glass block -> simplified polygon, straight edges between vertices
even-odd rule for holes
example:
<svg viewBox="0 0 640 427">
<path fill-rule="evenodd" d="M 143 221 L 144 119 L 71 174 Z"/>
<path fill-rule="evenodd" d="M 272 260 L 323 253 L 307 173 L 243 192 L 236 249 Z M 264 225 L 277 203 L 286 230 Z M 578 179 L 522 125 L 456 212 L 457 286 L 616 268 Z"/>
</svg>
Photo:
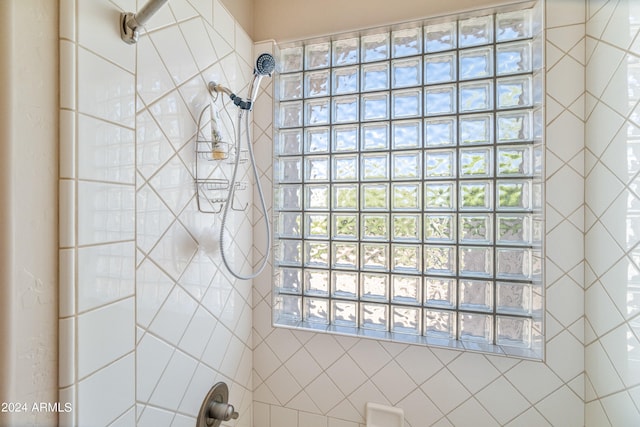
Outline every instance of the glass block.
<svg viewBox="0 0 640 427">
<path fill-rule="evenodd" d="M 361 219 L 362 229 L 362 233 L 361 235 L 363 240 L 368 240 L 389 241 L 389 217 L 385 214 L 362 214 Z"/>
<path fill-rule="evenodd" d="M 443 178 L 451 178 L 455 176 L 455 150 L 425 150 L 425 171 L 426 179 Z"/>
<path fill-rule="evenodd" d="M 392 210 L 417 210 L 421 209 L 421 199 L 420 184 L 416 183 L 414 184 L 400 184 L 392 183 Z"/>
<path fill-rule="evenodd" d="M 500 109 L 525 107 L 532 106 L 532 94 L 531 89 L 532 85 L 531 76 L 521 76 L 498 79 L 497 82 L 497 107 Z"/>
<path fill-rule="evenodd" d="M 361 37 L 362 62 L 369 62 L 383 60 L 389 58 L 389 52 L 390 48 L 389 37 L 389 33 L 381 33 L 379 34 L 365 35 Z"/>
<path fill-rule="evenodd" d="M 416 55 L 422 53 L 422 37 L 421 28 L 411 28 L 409 29 L 405 29 L 394 31 L 392 33 L 392 50 L 394 58 L 406 56 Z"/>
<path fill-rule="evenodd" d="M 486 44 L 492 43 L 493 39 L 493 15 L 488 15 L 482 17 L 472 18 L 459 21 L 459 39 L 458 46 L 461 48 Z"/>
<path fill-rule="evenodd" d="M 456 314 L 454 311 L 434 310 L 425 310 L 424 333 L 427 337 L 442 339 L 446 339 L 447 340 L 456 338 Z"/>
<path fill-rule="evenodd" d="M 329 152 L 329 135 L 330 129 L 327 127 L 320 128 L 311 128 L 306 130 L 305 135 L 305 153 L 325 153 Z"/>
<path fill-rule="evenodd" d="M 491 282 L 483 280 L 460 280 L 460 309 L 464 310 L 483 311 L 491 311 L 493 308 L 493 285 Z"/>
<path fill-rule="evenodd" d="M 354 93 L 358 91 L 359 87 L 358 83 L 359 69 L 358 67 L 345 67 L 343 68 L 334 69 L 333 74 L 333 94 L 337 95 Z"/>
<path fill-rule="evenodd" d="M 529 181 L 497 181 L 498 199 L 497 208 L 507 210 L 527 210 L 531 209 L 531 187 Z"/>
<path fill-rule="evenodd" d="M 393 306 L 392 308 L 391 331 L 398 333 L 416 335 L 421 335 L 421 309 L 416 308 Z"/>
<path fill-rule="evenodd" d="M 496 49 L 496 75 L 507 75 L 512 74 L 527 73 L 532 71 L 532 46 L 531 42 L 517 42 L 515 43 L 499 44 Z"/>
<path fill-rule="evenodd" d="M 358 179 L 358 155 L 341 155 L 339 156 L 333 156 L 333 169 L 332 167 L 334 181 L 354 181 Z"/>
<path fill-rule="evenodd" d="M 305 209 L 327 210 L 329 207 L 329 185 L 305 185 Z"/>
<path fill-rule="evenodd" d="M 321 99 L 317 100 L 305 100 L 305 125 L 309 126 L 318 125 L 324 125 L 329 124 L 330 108 L 329 103 L 329 99 Z"/>
<path fill-rule="evenodd" d="M 459 184 L 460 188 L 460 210 L 487 210 L 491 208 L 491 187 L 492 189 L 491 183 L 482 181 L 475 181 L 471 182 L 462 182 Z"/>
<path fill-rule="evenodd" d="M 418 245 L 405 245 L 393 244 L 391 250 L 391 267 L 394 272 L 404 272 L 421 273 L 421 247 Z M 413 298 L 416 300 L 411 302 L 419 303 L 420 298 L 418 293 L 420 288 L 420 281 L 419 277 L 407 277 L 403 282 L 399 281 L 399 277 L 393 276 L 393 285 L 394 285 L 392 297 L 396 302 L 408 302 L 398 298 L 400 292 L 396 286 L 405 285 L 410 282 L 415 291 Z"/>
<path fill-rule="evenodd" d="M 418 86 L 422 84 L 422 76 L 421 74 L 422 62 L 421 58 L 412 58 L 408 59 L 396 60 L 392 61 L 392 88 L 401 88 L 405 87 Z"/>
<path fill-rule="evenodd" d="M 318 298 L 304 298 L 304 307 L 303 320 L 312 323 L 329 324 L 329 300 L 322 299 Z"/>
<path fill-rule="evenodd" d="M 333 51 L 333 66 L 340 66 L 358 63 L 359 53 L 359 38 L 350 38 L 348 39 L 335 40 L 332 45 Z"/>
<path fill-rule="evenodd" d="M 459 117 L 460 129 L 460 144 L 464 145 L 481 144 L 489 144 L 493 143 L 493 114 L 481 114 L 479 115 L 467 115 Z"/>
<path fill-rule="evenodd" d="M 420 231 L 421 227 L 419 215 L 403 214 L 392 214 L 391 219 L 392 240 L 397 241 L 419 241 L 421 233 Z"/>
<path fill-rule="evenodd" d="M 305 213 L 305 238 L 316 238 L 329 239 L 329 214 L 324 214 L 316 213 L 312 214 L 308 213 Z"/>
<path fill-rule="evenodd" d="M 361 246 L 361 256 L 362 258 L 361 265 L 362 269 L 389 270 L 389 249 L 388 244 L 362 243 Z"/>
<path fill-rule="evenodd" d="M 421 121 L 394 121 L 392 124 L 392 146 L 394 149 L 417 148 L 421 147 Z"/>
<path fill-rule="evenodd" d="M 392 154 L 392 180 L 413 180 L 421 178 L 421 152 L 396 152 Z"/>
<path fill-rule="evenodd" d="M 313 267 L 328 268 L 329 266 L 329 244 L 326 242 L 304 241 L 304 265 Z"/>
<path fill-rule="evenodd" d="M 394 91 L 392 93 L 392 119 L 398 119 L 421 116 L 422 112 L 422 89 L 408 89 L 410 90 Z"/>
<path fill-rule="evenodd" d="M 329 42 L 324 42 L 322 43 L 312 44 L 305 46 L 305 69 L 309 70 L 314 69 L 321 68 L 325 68 L 330 66 L 330 58 L 331 46 Z"/>
<path fill-rule="evenodd" d="M 329 156 L 306 156 L 305 159 L 305 181 L 329 181 Z"/>
<path fill-rule="evenodd" d="M 358 209 L 358 185 L 332 185 L 333 195 L 333 209 L 340 210 L 354 210 Z"/>
<path fill-rule="evenodd" d="M 455 145 L 457 140 L 456 119 L 454 118 L 444 118 L 440 119 L 425 119 L 425 143 L 426 147 Z"/>
<path fill-rule="evenodd" d="M 325 296 L 329 296 L 329 272 L 322 270 L 316 270 L 304 269 L 304 295 Z"/>
<path fill-rule="evenodd" d="M 278 319 L 288 321 L 297 322 L 302 319 L 302 297 L 293 295 L 280 294 L 276 298 L 276 309 Z"/>
<path fill-rule="evenodd" d="M 275 271 L 276 284 L 280 292 L 289 292 L 299 294 L 302 292 L 302 270 L 293 268 L 280 268 Z"/>
<path fill-rule="evenodd" d="M 447 53 L 436 55 L 431 55 L 425 56 L 424 63 L 425 61 L 425 84 L 427 85 L 450 82 L 456 80 L 456 52 Z"/>
<path fill-rule="evenodd" d="M 356 151 L 358 147 L 358 136 L 359 130 L 358 126 L 354 125 L 349 125 L 345 126 L 337 126 L 333 128 L 333 152 Z"/>
<path fill-rule="evenodd" d="M 332 268 L 341 268 L 356 269 L 358 266 L 358 243 L 342 242 L 332 242 Z"/>
<path fill-rule="evenodd" d="M 294 266 L 301 265 L 302 259 L 302 243 L 297 240 L 280 240 L 279 245 L 279 249 L 277 259 L 278 264 L 283 265 L 290 265 Z"/>
<path fill-rule="evenodd" d="M 300 210 L 302 206 L 302 189 L 300 185 L 280 185 L 277 192 L 277 205 L 279 209 L 284 210 Z"/>
<path fill-rule="evenodd" d="M 531 9 L 527 9 L 510 12 L 496 14 L 496 40 L 500 42 L 519 39 L 528 38 L 532 37 L 532 13 Z"/>
<path fill-rule="evenodd" d="M 365 303 L 360 303 L 360 327 L 366 329 L 370 329 L 384 331 L 388 330 L 388 305 Z"/>
<path fill-rule="evenodd" d="M 499 146 L 497 155 L 498 167 L 497 176 L 530 176 L 533 174 L 532 165 L 532 150 L 530 146 Z"/>
<path fill-rule="evenodd" d="M 362 180 L 385 180 L 389 179 L 389 171 L 388 164 L 389 160 L 387 154 L 365 154 L 361 156 L 362 163 L 361 170 Z"/>
<path fill-rule="evenodd" d="M 520 280 L 529 280 L 532 276 L 531 272 L 532 264 L 532 254 L 530 249 L 526 248 L 500 248 L 496 250 L 497 273 L 496 274 L 499 279 Z"/>
<path fill-rule="evenodd" d="M 349 123 L 358 121 L 358 96 L 343 96 L 341 97 L 337 97 L 332 99 L 333 107 L 333 123 Z"/>
<path fill-rule="evenodd" d="M 465 341 L 471 341 L 486 344 L 493 344 L 493 327 L 492 316 L 478 313 L 459 313 L 459 339 Z"/>
<path fill-rule="evenodd" d="M 461 83 L 459 86 L 460 96 L 460 101 L 459 112 L 470 112 L 488 110 L 493 108 L 493 81 L 482 81 L 480 82 Z"/>
<path fill-rule="evenodd" d="M 425 112 L 427 116 L 450 114 L 456 113 L 456 89 L 455 85 L 445 85 L 443 86 L 425 87 Z"/>
<path fill-rule="evenodd" d="M 355 214 L 332 214 L 333 222 L 332 226 L 333 238 L 336 239 L 345 239 L 354 240 L 358 238 L 358 216 Z"/>
<path fill-rule="evenodd" d="M 490 244 L 492 241 L 492 216 L 489 214 L 460 214 L 459 217 L 460 243 L 485 244 Z"/>
<path fill-rule="evenodd" d="M 425 235 L 425 239 L 427 242 L 454 243 L 456 234 L 455 225 L 455 214 L 425 214 L 424 219 Z"/>
<path fill-rule="evenodd" d="M 385 120 L 389 118 L 389 95 L 386 93 L 375 93 L 377 94 L 362 95 L 362 120 Z"/>
<path fill-rule="evenodd" d="M 383 90 L 388 89 L 390 80 L 389 73 L 389 64 L 386 62 L 380 63 L 362 65 L 362 91 L 365 92 Z"/>
<path fill-rule="evenodd" d="M 363 210 L 387 210 L 389 205 L 389 187 L 385 184 L 364 184 L 362 187 L 362 206 Z"/>
<path fill-rule="evenodd" d="M 298 99 L 301 99 L 303 95 L 303 79 L 301 73 L 294 74 L 285 74 L 280 76 L 280 100 L 282 101 Z"/>
<path fill-rule="evenodd" d="M 427 274 L 435 274 L 451 276 L 456 275 L 456 263 L 455 258 L 456 248 L 453 246 L 437 246 L 429 245 L 424 247 L 424 269 Z"/>
<path fill-rule="evenodd" d="M 303 67 L 303 46 L 295 47 L 280 49 L 279 66 L 280 73 L 287 73 L 292 72 L 301 71 Z"/>
<path fill-rule="evenodd" d="M 278 215 L 278 234 L 280 237 L 297 238 L 301 238 L 301 228 L 302 222 L 300 213 L 294 212 L 280 212 Z"/>
<path fill-rule="evenodd" d="M 481 177 L 487 177 L 492 175 L 492 149 L 488 148 L 468 148 L 468 149 L 459 149 L 460 165 L 460 178 Z"/>
<path fill-rule="evenodd" d="M 358 298 L 358 273 L 353 273 L 346 271 L 335 271 L 331 273 L 331 295 L 335 298 Z"/>
<path fill-rule="evenodd" d="M 493 74 L 493 47 L 484 47 L 482 48 L 470 49 L 461 51 L 459 55 L 459 79 L 463 80 L 483 78 L 491 77 Z"/>
<path fill-rule="evenodd" d="M 389 145 L 389 129 L 387 123 L 377 123 L 373 124 L 362 124 L 362 135 L 361 139 L 362 143 L 362 150 L 386 150 Z"/>
<path fill-rule="evenodd" d="M 498 316 L 497 319 L 497 330 L 496 345 L 526 348 L 530 348 L 532 343 L 532 324 L 531 319 L 514 317 Z"/>
<path fill-rule="evenodd" d="M 498 214 L 496 217 L 497 239 L 497 243 L 502 244 L 519 244 L 524 245 L 531 244 L 531 222 L 532 224 L 531 216 L 526 214 Z"/>
<path fill-rule="evenodd" d="M 532 289 L 532 285 L 527 283 L 496 282 L 496 309 L 498 313 L 511 314 L 530 315 L 532 311 L 532 300 L 533 296 Z"/>
<path fill-rule="evenodd" d="M 302 132 L 299 128 L 294 130 L 281 130 L 279 133 L 279 139 L 278 154 L 285 155 L 296 155 L 302 153 Z"/>
<path fill-rule="evenodd" d="M 280 127 L 283 128 L 298 127 L 302 126 L 302 110 L 303 106 L 302 101 L 292 101 L 288 102 L 281 102 L 279 111 Z"/>
<path fill-rule="evenodd" d="M 454 21 L 440 24 L 428 25 L 424 27 L 424 40 L 426 52 L 439 52 L 454 49 L 457 45 L 457 22 Z"/>
<path fill-rule="evenodd" d="M 357 314 L 358 310 L 357 309 L 358 304 L 355 302 L 344 301 L 340 301 L 332 300 L 331 322 L 333 325 L 351 327 L 357 327 L 358 323 Z"/>
<path fill-rule="evenodd" d="M 368 300 L 387 301 L 389 293 L 389 276 L 385 274 L 369 273 L 360 273 L 361 299 Z"/>
<path fill-rule="evenodd" d="M 309 72 L 305 73 L 305 97 L 322 97 L 330 95 L 330 74 L 328 70 L 323 70 L 319 71 Z"/>
<path fill-rule="evenodd" d="M 452 210 L 455 206 L 455 185 L 451 182 L 434 182 L 434 183 L 425 183 L 425 208 L 428 210 Z"/>
<path fill-rule="evenodd" d="M 452 308 L 456 308 L 457 294 L 456 279 L 444 278 L 425 278 L 425 296 L 424 301 L 425 305 L 433 307 Z"/>
<path fill-rule="evenodd" d="M 502 113 L 498 113 L 496 119 L 496 134 L 498 143 L 504 143 L 530 141 L 533 139 L 532 132 L 532 116 L 530 111 L 518 111 L 520 112 Z"/>
<path fill-rule="evenodd" d="M 289 183 L 300 182 L 302 177 L 302 159 L 299 157 L 292 157 L 288 158 L 280 158 L 278 161 L 279 182 L 284 183 Z"/>
<path fill-rule="evenodd" d="M 478 276 L 483 277 L 493 275 L 493 252 L 491 247 L 473 247 L 461 246 L 459 249 L 459 274 L 462 276 Z"/>
</svg>

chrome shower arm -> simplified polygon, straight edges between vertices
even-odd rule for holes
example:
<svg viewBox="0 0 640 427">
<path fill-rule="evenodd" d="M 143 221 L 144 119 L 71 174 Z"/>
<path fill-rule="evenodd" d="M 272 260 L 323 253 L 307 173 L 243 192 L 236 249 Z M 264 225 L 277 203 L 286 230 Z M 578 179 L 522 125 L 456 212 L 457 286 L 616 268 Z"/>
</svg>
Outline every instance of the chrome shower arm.
<svg viewBox="0 0 640 427">
<path fill-rule="evenodd" d="M 120 17 L 120 27 L 121 37 L 123 41 L 129 44 L 135 44 L 138 40 L 139 33 L 138 32 L 139 28 L 145 24 L 162 6 L 168 2 L 168 0 L 149 0 L 140 10 L 138 13 L 122 13 Z"/>
</svg>

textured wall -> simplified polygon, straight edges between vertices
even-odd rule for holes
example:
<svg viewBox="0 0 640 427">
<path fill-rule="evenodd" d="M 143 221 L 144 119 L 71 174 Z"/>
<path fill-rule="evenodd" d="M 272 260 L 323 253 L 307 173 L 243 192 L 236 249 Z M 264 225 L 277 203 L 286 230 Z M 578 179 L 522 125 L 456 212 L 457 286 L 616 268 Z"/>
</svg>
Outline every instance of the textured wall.
<svg viewBox="0 0 640 427">
<path fill-rule="evenodd" d="M 2 42 L 0 49 L 3 61 L 0 83 L 3 87 L 0 111 L 2 180 L 0 192 L 2 211 L 0 215 L 0 258 L 1 313 L 0 334 L 2 345 L 0 360 L 0 402 L 20 405 L 12 407 L 3 406 L 0 415 L 0 426 L 55 426 L 58 418 L 56 411 L 33 411 L 33 404 L 57 402 L 57 367 L 56 360 L 57 338 L 57 197 L 57 152 L 58 148 L 57 123 L 57 1 L 27 0 L 19 2 L 0 2 Z M 30 31 L 21 31 L 23 22 L 30 22 Z"/>
<path fill-rule="evenodd" d="M 251 348 L 251 285 L 232 279 L 221 267 L 216 231 L 220 223 L 219 215 L 198 213 L 194 180 L 197 118 L 209 99 L 205 83 L 212 79 L 238 89 L 245 88 L 251 76 L 252 41 L 217 0 L 170 1 L 150 20 L 137 45 L 126 45 L 120 38 L 118 27 L 120 8 L 135 12 L 136 1 L 98 1 L 62 0 L 60 29 L 61 77 L 60 241 L 61 292 L 60 305 L 60 395 L 63 402 L 71 402 L 75 410 L 61 416 L 61 425 L 76 426 L 193 426 L 203 398 L 216 381 L 227 381 L 231 399 L 242 416 L 230 425 L 249 427 L 252 423 Z M 251 233 L 234 233 L 250 220 L 251 212 L 234 212 L 228 220 L 234 234 L 231 259 L 239 263 L 250 257 Z"/>
</svg>

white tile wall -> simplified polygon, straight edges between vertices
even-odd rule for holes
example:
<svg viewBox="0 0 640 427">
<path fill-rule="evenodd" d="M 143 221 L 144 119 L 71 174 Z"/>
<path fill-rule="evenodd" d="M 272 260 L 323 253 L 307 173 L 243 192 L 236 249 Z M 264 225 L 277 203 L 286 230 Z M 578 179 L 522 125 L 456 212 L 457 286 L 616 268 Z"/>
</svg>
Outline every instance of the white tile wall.
<svg viewBox="0 0 640 427">
<path fill-rule="evenodd" d="M 232 87 L 245 88 L 251 75 L 252 42 L 217 0 L 174 0 L 162 8 L 150 21 L 136 46 L 121 42 L 117 24 L 120 11 L 136 11 L 139 2 L 133 0 L 65 1 L 60 2 L 61 119 L 60 202 L 60 399 L 73 404 L 73 412 L 61 416 L 61 425 L 68 426 L 191 426 L 210 387 L 218 381 L 226 381 L 231 388 L 230 399 L 242 416 L 229 426 L 252 427 L 251 342 L 251 283 L 231 281 L 222 270 L 214 224 L 219 224 L 219 216 L 201 213 L 196 209 L 193 172 L 197 116 L 208 101 L 206 82 L 213 78 Z M 243 233 L 236 237 L 235 257 L 242 261 L 250 257 L 251 233 Z M 241 224 L 248 222 L 252 211 L 234 213 L 228 223 Z"/>
<path fill-rule="evenodd" d="M 271 270 L 254 283 L 254 427 L 329 425 L 361 425 L 365 423 L 365 405 L 368 401 L 402 407 L 408 427 L 483 425 L 583 426 L 585 421 L 583 408 L 584 334 L 583 240 L 584 236 L 584 186 L 585 24 L 585 4 L 578 1 L 548 1 L 546 5 L 546 125 L 547 160 L 546 181 L 546 297 L 555 299 L 547 305 L 545 362 L 536 362 L 488 355 L 324 335 L 271 328 Z M 272 166 L 271 115 L 272 92 L 270 87 L 256 105 L 254 128 L 256 150 L 266 154 L 259 157 L 263 183 L 269 184 Z M 255 52 L 272 50 L 271 44 L 258 44 Z M 567 194 L 567 184 L 573 189 Z"/>
<path fill-rule="evenodd" d="M 638 103 L 640 99 L 640 70 L 637 45 L 640 38 L 640 4 L 631 0 L 601 2 L 588 0 L 587 5 L 587 94 L 586 149 L 587 222 L 586 227 L 586 298 L 585 303 L 586 325 L 585 361 L 586 417 L 588 426 L 634 425 L 640 423 L 637 392 L 640 379 L 638 368 L 638 354 L 640 346 L 637 325 L 639 302 L 635 288 L 638 275 L 638 222 L 637 209 L 639 205 L 637 187 L 638 159 Z"/>
<path fill-rule="evenodd" d="M 629 143 L 640 125 L 636 66 L 640 52 L 639 3 L 629 0 L 548 1 L 546 5 L 546 105 L 547 353 L 544 363 L 277 329 L 271 326 L 271 271 L 268 267 L 252 287 L 229 280 L 216 257 L 215 220 L 198 213 L 193 203 L 192 150 L 197 114 L 206 100 L 204 84 L 211 79 L 245 90 L 251 76 L 251 41 L 217 0 L 172 1 L 151 20 L 137 47 L 123 45 L 113 23 L 121 9 L 134 10 L 137 2 L 101 0 L 88 5 L 76 0 L 60 1 L 61 131 L 61 244 L 60 295 L 61 357 L 60 398 L 73 403 L 74 411 L 60 417 L 61 425 L 190 425 L 209 386 L 220 379 L 230 383 L 232 398 L 243 415 L 235 425 L 259 427 L 363 427 L 366 401 L 397 405 L 405 410 L 407 426 L 444 425 L 627 425 L 640 423 L 638 400 L 640 336 L 635 320 L 640 308 L 633 286 L 640 267 L 636 247 L 640 235 L 635 228 L 637 150 Z M 269 209 L 271 205 L 271 80 L 266 78 L 255 111 L 254 138 Z M 260 211 L 233 220 L 239 227 L 249 221 L 256 226 L 254 263 L 264 254 Z M 117 317 L 122 333 L 96 340 Z M 271 51 L 271 43 L 256 44 L 255 52 Z"/>
</svg>

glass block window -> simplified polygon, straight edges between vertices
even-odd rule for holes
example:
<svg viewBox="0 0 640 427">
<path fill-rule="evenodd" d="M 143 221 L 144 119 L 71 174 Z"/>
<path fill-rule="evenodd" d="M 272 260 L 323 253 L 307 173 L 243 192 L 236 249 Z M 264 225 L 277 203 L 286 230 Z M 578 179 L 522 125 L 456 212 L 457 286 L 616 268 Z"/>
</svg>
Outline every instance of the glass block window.
<svg viewBox="0 0 640 427">
<path fill-rule="evenodd" d="M 540 41 L 533 8 L 444 21 L 412 23 L 400 27 L 331 37 L 281 46 L 276 108 L 275 229 L 275 324 L 339 333 L 532 357 L 541 356 L 542 326 L 542 85 Z"/>
</svg>

